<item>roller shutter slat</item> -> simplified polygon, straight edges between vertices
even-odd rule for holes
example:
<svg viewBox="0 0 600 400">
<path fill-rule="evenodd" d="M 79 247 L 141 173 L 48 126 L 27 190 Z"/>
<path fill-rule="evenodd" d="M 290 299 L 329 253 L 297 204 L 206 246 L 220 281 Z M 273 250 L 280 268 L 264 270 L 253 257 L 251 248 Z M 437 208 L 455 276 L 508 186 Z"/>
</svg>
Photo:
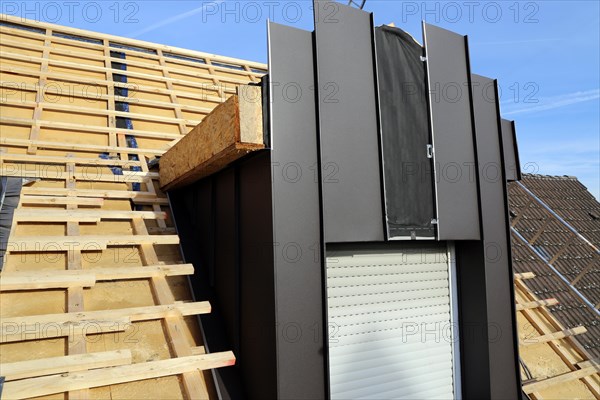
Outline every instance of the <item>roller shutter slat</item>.
<svg viewBox="0 0 600 400">
<path fill-rule="evenodd" d="M 408 245 L 405 251 L 388 251 L 384 253 L 372 251 L 340 251 L 328 253 L 327 260 L 328 314 L 330 329 L 330 379 L 332 399 L 382 398 L 454 398 L 453 341 L 453 327 L 451 319 L 451 297 L 447 248 L 433 243 L 429 249 Z"/>
</svg>

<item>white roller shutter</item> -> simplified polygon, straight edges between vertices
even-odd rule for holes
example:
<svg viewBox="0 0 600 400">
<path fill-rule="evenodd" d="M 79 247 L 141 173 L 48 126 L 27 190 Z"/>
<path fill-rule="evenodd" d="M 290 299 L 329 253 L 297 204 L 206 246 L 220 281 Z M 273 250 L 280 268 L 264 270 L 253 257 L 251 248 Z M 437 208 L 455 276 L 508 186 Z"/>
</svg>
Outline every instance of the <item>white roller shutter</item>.
<svg viewBox="0 0 600 400">
<path fill-rule="evenodd" d="M 455 341 L 456 327 L 452 318 L 452 266 L 447 248 L 437 243 L 424 247 L 406 243 L 401 250 L 346 250 L 327 253 L 328 314 L 330 339 L 330 384 L 332 399 L 354 399 L 361 398 L 384 399 L 398 398 L 415 399 L 451 399 L 459 397 L 457 366 L 454 362 L 458 345 Z"/>
</svg>

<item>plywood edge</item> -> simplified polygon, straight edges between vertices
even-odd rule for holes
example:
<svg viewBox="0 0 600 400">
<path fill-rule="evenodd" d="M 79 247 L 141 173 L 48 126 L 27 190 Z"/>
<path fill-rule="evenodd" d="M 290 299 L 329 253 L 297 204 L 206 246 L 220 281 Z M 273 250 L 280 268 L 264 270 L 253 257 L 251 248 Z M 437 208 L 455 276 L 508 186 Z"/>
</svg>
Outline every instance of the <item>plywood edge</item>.
<svg viewBox="0 0 600 400">
<path fill-rule="evenodd" d="M 223 169 L 228 165 L 237 160 L 254 151 L 265 148 L 261 145 L 243 144 L 233 144 L 196 167 L 184 175 L 177 177 L 177 178 L 161 188 L 164 191 L 175 189 L 188 185 L 198 180 L 215 173 Z"/>
<path fill-rule="evenodd" d="M 240 132 L 240 142 L 245 144 L 264 145 L 263 130 L 262 92 L 260 87 L 256 86 L 245 85 L 238 87 L 239 114 Z"/>
<path fill-rule="evenodd" d="M 171 190 L 184 186 L 221 170 L 231 163 L 251 152 L 259 150 L 264 148 L 262 110 L 262 101 L 259 87 L 251 86 L 243 86 L 239 88 L 238 94 L 231 97 L 224 103 L 215 108 L 204 120 L 164 154 L 160 161 L 160 185 L 162 190 Z"/>
</svg>

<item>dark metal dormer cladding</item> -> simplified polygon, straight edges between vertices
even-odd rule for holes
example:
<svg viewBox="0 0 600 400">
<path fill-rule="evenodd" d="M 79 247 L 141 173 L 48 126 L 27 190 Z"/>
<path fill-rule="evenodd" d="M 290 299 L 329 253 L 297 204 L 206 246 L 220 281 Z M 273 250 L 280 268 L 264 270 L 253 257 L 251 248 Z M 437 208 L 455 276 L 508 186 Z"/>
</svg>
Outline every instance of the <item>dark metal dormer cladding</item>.
<svg viewBox="0 0 600 400">
<path fill-rule="evenodd" d="M 325 242 L 363 242 L 384 240 L 381 162 L 379 136 L 379 120 L 374 52 L 372 14 L 331 1 L 315 1 L 315 40 L 318 92 L 319 126 L 323 176 L 323 197 Z"/>
<path fill-rule="evenodd" d="M 461 344 L 464 361 L 469 367 L 463 368 L 464 392 L 474 397 L 518 398 L 520 390 L 518 355 L 516 349 L 516 315 L 513 308 L 514 300 L 508 213 L 508 203 L 498 98 L 497 81 L 473 73 L 472 78 L 473 106 L 475 119 L 476 143 L 481 211 L 482 240 L 457 242 L 459 266 L 462 270 L 459 277 L 462 288 L 460 295 L 462 331 L 467 339 Z M 497 334 L 498 327 L 509 334 Z"/>
<path fill-rule="evenodd" d="M 438 27 L 424 23 L 423 32 L 425 45 L 432 133 L 433 139 L 433 155 L 435 176 L 436 210 L 438 222 L 438 240 L 480 240 L 479 204 L 477 193 L 476 154 L 474 142 L 474 120 L 471 95 L 469 55 L 466 37 Z"/>
<path fill-rule="evenodd" d="M 504 153 L 504 157 L 506 172 L 506 177 L 507 181 L 517 181 L 521 180 L 521 172 L 517 142 L 515 122 L 507 119 L 502 119 L 501 122 Z"/>
<path fill-rule="evenodd" d="M 279 332 L 277 337 L 278 393 L 279 398 L 323 398 L 326 392 L 324 358 L 326 351 L 323 338 L 317 340 L 307 332 L 321 329 L 323 318 L 322 298 L 321 201 L 318 180 L 314 178 L 318 168 L 318 144 L 312 33 L 281 25 L 269 23 L 269 36 L 270 124 L 272 141 L 271 162 L 273 168 L 272 187 L 274 260 L 276 319 Z M 292 84 L 302 95 L 292 100 L 286 96 L 286 90 Z M 291 328 L 302 332 L 298 338 L 289 339 L 287 330 Z"/>
<path fill-rule="evenodd" d="M 333 1 L 315 1 L 315 33 L 273 23 L 268 24 L 269 74 L 263 85 L 266 148 L 227 164 L 224 169 L 170 195 L 186 258 L 200 265 L 194 290 L 215 303 L 215 320 L 202 319 L 208 350 L 232 346 L 240 363 L 229 375 L 217 372 L 219 387 L 232 398 L 326 399 L 330 398 L 377 397 L 444 395 L 468 398 L 518 398 L 519 379 L 506 199 L 507 164 L 518 165 L 513 125 L 501 122 L 495 81 L 471 74 L 466 37 L 425 24 L 425 48 L 400 29 L 389 27 L 374 28 L 372 14 Z M 400 330 L 404 322 L 430 327 L 444 322 L 458 341 L 432 342 Z M 501 327 L 502 339 L 490 341 L 488 325 Z M 481 90 L 491 84 L 494 102 L 485 102 Z M 477 338 L 468 336 L 477 327 Z"/>
</svg>

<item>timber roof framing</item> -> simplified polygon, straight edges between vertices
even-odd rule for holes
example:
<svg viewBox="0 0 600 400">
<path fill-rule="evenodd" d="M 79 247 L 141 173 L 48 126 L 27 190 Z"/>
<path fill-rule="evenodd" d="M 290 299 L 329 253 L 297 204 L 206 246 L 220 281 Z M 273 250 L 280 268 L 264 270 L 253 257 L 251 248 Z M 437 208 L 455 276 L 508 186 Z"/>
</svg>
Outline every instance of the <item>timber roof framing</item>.
<svg viewBox="0 0 600 400">
<path fill-rule="evenodd" d="M 161 155 L 237 91 L 237 85 L 258 82 L 267 69 L 263 64 L 0 15 L 0 83 L 2 87 L 0 126 L 0 175 L 28 178 L 29 183 L 22 188 L 21 201 L 15 212 L 6 262 L 0 277 L 0 307 L 3 337 L 0 346 L 1 376 L 10 371 L 4 394 L 19 398 L 65 392 L 74 397 L 131 397 L 206 398 L 215 396 L 211 373 L 205 369 L 230 365 L 236 361 L 232 353 L 204 354 L 196 314 L 210 312 L 210 305 L 204 302 L 192 303 L 186 275 L 193 274 L 194 267 L 182 261 L 167 198 L 158 188 L 158 173 L 149 170 L 147 161 Z M 38 322 L 59 327 L 51 332 Z M 15 321 L 26 331 L 14 330 Z M 144 380 L 143 385 L 130 382 Z"/>
<path fill-rule="evenodd" d="M 524 175 L 522 181 L 509 184 L 509 200 L 512 220 L 513 238 L 513 265 L 516 273 L 515 289 L 519 327 L 521 362 L 532 376 L 523 376 L 523 389 L 532 399 L 581 397 L 600 399 L 600 366 L 597 361 L 599 352 L 598 331 L 598 316 L 549 266 L 551 259 L 554 268 L 582 294 L 594 303 L 599 299 L 597 247 L 600 243 L 600 221 L 593 216 L 600 211 L 600 204 L 575 178 L 532 175 Z"/>
<path fill-rule="evenodd" d="M 586 333 L 586 329 L 582 325 L 571 329 L 566 329 L 550 312 L 547 307 L 557 304 L 555 299 L 540 300 L 529 290 L 524 280 L 529 281 L 536 278 L 535 274 L 515 274 L 515 297 L 517 304 L 517 319 L 519 324 L 520 348 L 520 359 L 522 368 L 523 390 L 532 400 L 540 400 L 546 398 L 561 398 L 576 397 L 600 399 L 600 385 L 599 364 L 593 361 L 590 355 L 579 343 L 575 338 L 579 335 Z"/>
<path fill-rule="evenodd" d="M 556 298 L 558 304 L 548 306 L 553 315 L 568 329 L 582 325 L 589 331 L 575 338 L 591 353 L 592 357 L 600 357 L 600 318 L 573 290 L 550 269 L 549 263 L 582 295 L 586 297 L 592 306 L 600 303 L 600 259 L 596 251 L 600 243 L 600 221 L 592 216 L 600 211 L 600 204 L 576 178 L 532 175 L 525 175 L 520 183 L 509 183 L 509 200 L 511 212 L 513 216 L 511 223 L 518 234 L 513 231 L 513 264 L 516 272 L 533 272 L 537 276 L 525 283 L 537 296 Z M 553 217 L 527 191 L 535 196 L 568 224 L 568 226 Z M 576 230 L 583 238 L 576 237 L 569 228 Z"/>
</svg>

